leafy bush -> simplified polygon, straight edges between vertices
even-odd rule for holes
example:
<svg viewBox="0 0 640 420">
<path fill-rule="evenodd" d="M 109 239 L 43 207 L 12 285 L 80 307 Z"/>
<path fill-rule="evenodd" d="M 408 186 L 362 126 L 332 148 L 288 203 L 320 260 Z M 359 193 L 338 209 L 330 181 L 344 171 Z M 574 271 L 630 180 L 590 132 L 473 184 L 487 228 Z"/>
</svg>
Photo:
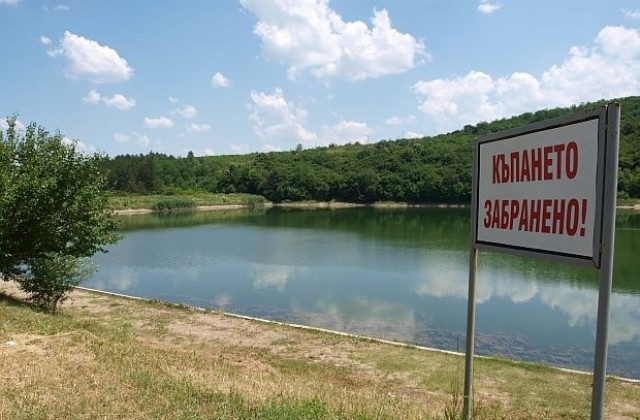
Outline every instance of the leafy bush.
<svg viewBox="0 0 640 420">
<path fill-rule="evenodd" d="M 251 210 L 261 206 L 265 204 L 266 200 L 264 197 L 260 196 L 249 196 L 247 199 L 247 204 Z"/>
<path fill-rule="evenodd" d="M 99 167 L 104 159 L 100 154 L 86 155 L 77 151 L 75 143 L 66 141 L 61 134 L 51 135 L 41 127 L 31 124 L 24 131 L 17 128 L 16 117 L 8 118 L 6 132 L 0 131 L 0 275 L 4 281 L 16 280 L 36 304 L 54 310 L 73 286 L 79 284 L 89 273 L 82 263 L 83 259 L 104 250 L 106 245 L 117 241 L 120 236 L 114 232 L 118 224 L 110 217 L 107 206 L 108 194 L 105 188 L 105 178 Z"/>
<path fill-rule="evenodd" d="M 153 205 L 153 210 L 164 212 L 169 212 L 177 210 L 190 210 L 195 209 L 196 205 L 192 199 L 186 198 L 178 198 L 177 197 L 159 201 Z"/>
</svg>

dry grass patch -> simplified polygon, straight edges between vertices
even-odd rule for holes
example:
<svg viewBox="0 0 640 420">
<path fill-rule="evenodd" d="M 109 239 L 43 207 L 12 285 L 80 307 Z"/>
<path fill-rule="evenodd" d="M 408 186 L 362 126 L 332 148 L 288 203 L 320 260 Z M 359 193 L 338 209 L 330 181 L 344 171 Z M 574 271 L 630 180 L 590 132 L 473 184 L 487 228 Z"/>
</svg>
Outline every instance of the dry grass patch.
<svg viewBox="0 0 640 420">
<path fill-rule="evenodd" d="M 22 303 L 9 284 L 0 284 L 12 297 L 0 296 L 0 419 L 118 418 L 315 419 L 443 419 L 447 408 L 456 407 L 464 369 L 462 357 L 331 334 L 257 322 L 158 303 L 151 303 L 76 291 L 57 315 L 41 313 Z M 588 418 L 590 377 L 533 365 L 481 359 L 476 362 L 476 399 L 479 419 L 577 419 Z M 640 412 L 640 386 L 611 380 L 607 389 L 607 419 L 637 419 Z"/>
</svg>

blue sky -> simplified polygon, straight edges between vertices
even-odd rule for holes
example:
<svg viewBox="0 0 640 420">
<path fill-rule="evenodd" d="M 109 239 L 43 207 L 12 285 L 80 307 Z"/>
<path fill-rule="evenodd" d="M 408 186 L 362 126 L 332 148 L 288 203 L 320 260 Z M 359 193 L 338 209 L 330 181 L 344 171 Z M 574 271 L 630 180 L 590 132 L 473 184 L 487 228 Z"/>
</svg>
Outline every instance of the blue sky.
<svg viewBox="0 0 640 420">
<path fill-rule="evenodd" d="M 58 1 L 0 0 L 0 117 L 17 114 L 22 125 L 32 121 L 77 141 L 81 149 L 114 155 L 156 152 L 184 156 L 191 150 L 197 156 L 294 149 L 299 143 L 305 148 L 358 141 L 366 142 L 443 133 L 476 123 L 541 109 L 640 94 L 640 0 L 356 0 L 196 0 L 186 1 L 62 0 Z"/>
</svg>

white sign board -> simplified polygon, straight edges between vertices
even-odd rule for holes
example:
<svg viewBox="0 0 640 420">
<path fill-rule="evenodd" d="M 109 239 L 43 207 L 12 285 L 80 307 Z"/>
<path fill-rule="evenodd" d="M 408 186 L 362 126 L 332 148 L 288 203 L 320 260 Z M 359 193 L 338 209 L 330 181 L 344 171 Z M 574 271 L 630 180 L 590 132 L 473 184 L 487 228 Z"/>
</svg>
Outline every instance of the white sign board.
<svg viewBox="0 0 640 420">
<path fill-rule="evenodd" d="M 588 119 L 503 137 L 489 138 L 478 142 L 476 154 L 477 179 L 476 184 L 476 245 L 511 249 L 512 252 L 537 253 L 565 258 L 592 261 L 598 267 L 599 259 L 595 244 L 599 243 L 600 225 L 597 221 L 601 203 L 598 179 L 600 118 L 596 115 Z"/>
<path fill-rule="evenodd" d="M 465 383 L 463 397 L 463 419 L 470 419 L 472 411 L 472 389 L 475 319 L 475 297 L 478 248 L 527 256 L 535 256 L 594 266 L 600 271 L 600 281 L 591 412 L 591 420 L 599 420 L 603 418 L 608 341 L 609 311 L 612 286 L 620 113 L 620 104 L 614 103 L 593 111 L 536 123 L 524 127 L 493 134 L 475 142 L 472 199 L 472 243 L 470 258 L 465 367 Z"/>
</svg>

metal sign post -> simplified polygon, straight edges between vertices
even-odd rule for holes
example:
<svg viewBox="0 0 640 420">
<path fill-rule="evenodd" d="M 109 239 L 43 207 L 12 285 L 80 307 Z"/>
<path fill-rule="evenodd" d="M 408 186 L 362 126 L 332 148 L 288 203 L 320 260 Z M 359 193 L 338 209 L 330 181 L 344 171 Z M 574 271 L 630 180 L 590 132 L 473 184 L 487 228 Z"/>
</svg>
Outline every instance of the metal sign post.
<svg viewBox="0 0 640 420">
<path fill-rule="evenodd" d="M 465 371 L 463 401 L 463 420 L 470 420 L 473 407 L 471 396 L 472 392 L 473 362 L 475 329 L 475 314 L 476 304 L 475 299 L 476 293 L 475 294 L 477 266 L 477 259 L 478 251 L 474 246 L 471 251 L 470 256 L 469 279 L 468 307 L 465 364 Z"/>
<path fill-rule="evenodd" d="M 477 207 L 477 172 L 475 169 L 472 179 L 472 190 L 471 241 L 469 268 L 468 308 L 467 313 L 466 347 L 465 358 L 465 370 L 463 400 L 463 420 L 470 420 L 473 408 L 472 394 L 475 327 L 476 299 L 476 282 L 478 255 L 478 251 L 475 245 L 475 233 L 477 230 L 477 219 L 476 215 Z M 478 148 L 476 143 L 474 150 L 473 160 L 475 167 L 478 157 Z"/>
<path fill-rule="evenodd" d="M 472 220 L 464 391 L 463 400 L 463 419 L 468 420 L 472 417 L 472 389 L 476 302 L 475 297 L 478 249 L 556 260 L 600 269 L 600 281 L 591 416 L 591 420 L 602 420 L 604 404 L 610 298 L 612 283 L 620 112 L 620 104 L 614 103 L 596 110 L 536 123 L 523 127 L 496 133 L 476 140 L 474 151 L 474 165 L 472 195 Z"/>
<path fill-rule="evenodd" d="M 620 104 L 613 104 L 607 108 L 607 140 L 605 174 L 605 187 L 603 215 L 603 236 L 601 246 L 601 259 L 599 295 L 594 367 L 594 378 L 592 394 L 591 420 L 599 420 L 603 418 L 604 408 L 605 384 L 608 347 L 608 335 L 610 300 L 612 284 L 614 249 L 616 208 L 618 155 L 619 142 Z"/>
</svg>

